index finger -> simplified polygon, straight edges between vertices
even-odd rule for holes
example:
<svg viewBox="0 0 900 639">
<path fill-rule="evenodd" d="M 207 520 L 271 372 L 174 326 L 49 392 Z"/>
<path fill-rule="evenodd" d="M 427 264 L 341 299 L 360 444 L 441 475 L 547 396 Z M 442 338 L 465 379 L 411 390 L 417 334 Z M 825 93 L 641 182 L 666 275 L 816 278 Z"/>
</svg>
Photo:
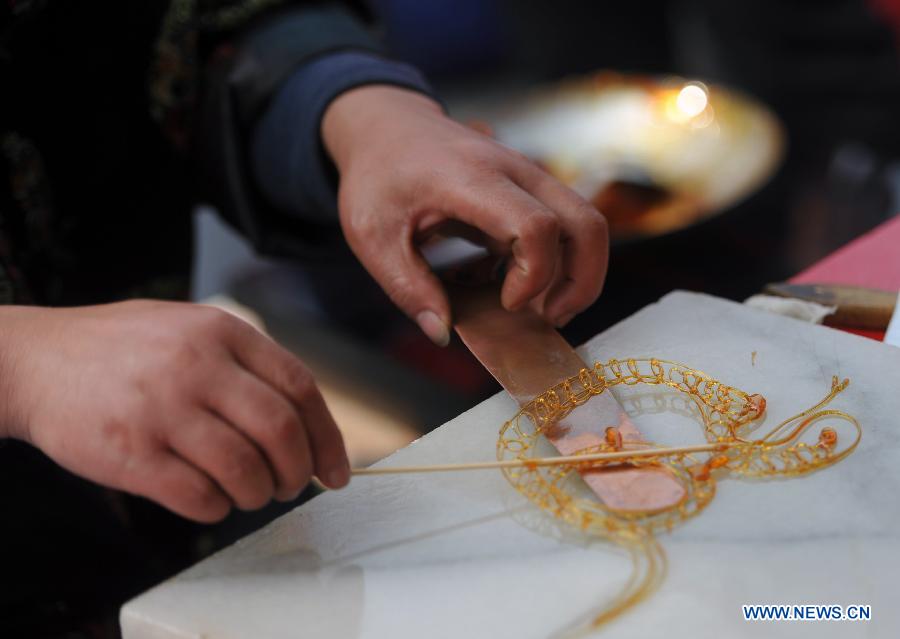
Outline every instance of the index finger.
<svg viewBox="0 0 900 639">
<path fill-rule="evenodd" d="M 562 276 L 549 292 L 544 305 L 544 314 L 548 320 L 558 325 L 564 325 L 575 314 L 583 310 L 597 299 L 602 289 L 608 267 L 609 251 L 608 229 L 606 220 L 598 210 L 570 189 L 535 165 L 523 159 L 510 168 L 515 180 L 536 198 L 555 211 L 561 223 L 562 259 Z"/>
<path fill-rule="evenodd" d="M 551 284 L 559 249 L 560 221 L 552 210 L 505 177 L 499 177 L 477 189 L 461 189 L 448 192 L 447 197 L 450 208 L 446 215 L 479 229 L 495 241 L 491 244 L 504 246 L 514 260 L 507 272 L 501 292 L 502 305 L 508 310 L 517 310 L 544 291 Z"/>
<path fill-rule="evenodd" d="M 300 414 L 310 446 L 316 475 L 331 487 L 340 487 L 346 484 L 349 478 L 349 465 L 342 436 L 315 383 L 311 373 L 294 355 L 249 325 L 235 330 L 229 342 L 233 354 L 239 364 L 288 399 Z"/>
</svg>

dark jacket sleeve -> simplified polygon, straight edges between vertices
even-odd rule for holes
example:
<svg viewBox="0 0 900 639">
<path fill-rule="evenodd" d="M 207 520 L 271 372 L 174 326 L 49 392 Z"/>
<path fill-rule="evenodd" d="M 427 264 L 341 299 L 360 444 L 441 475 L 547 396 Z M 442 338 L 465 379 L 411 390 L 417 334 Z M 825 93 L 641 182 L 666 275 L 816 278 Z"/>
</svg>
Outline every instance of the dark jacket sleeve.
<svg viewBox="0 0 900 639">
<path fill-rule="evenodd" d="M 271 206 L 258 188 L 253 177 L 250 155 L 251 134 L 273 95 L 297 68 L 323 54 L 342 51 L 383 53 L 380 45 L 357 18 L 341 6 L 317 5 L 282 10 L 259 21 L 226 46 L 221 46 L 207 65 L 193 147 L 202 190 L 200 198 L 216 207 L 229 223 L 248 238 L 258 252 L 274 256 L 316 258 L 331 258 L 347 251 L 336 220 L 294 215 Z"/>
<path fill-rule="evenodd" d="M 328 106 L 339 95 L 356 87 L 371 84 L 391 85 L 430 95 L 431 90 L 421 73 L 413 67 L 366 52 L 344 51 L 319 55 L 300 66 L 277 91 L 255 125 L 250 142 L 251 166 L 255 183 L 270 204 L 280 212 L 324 224 L 334 224 L 338 218 L 337 203 L 338 174 L 336 168 L 326 152 L 320 135 L 322 118 Z"/>
</svg>

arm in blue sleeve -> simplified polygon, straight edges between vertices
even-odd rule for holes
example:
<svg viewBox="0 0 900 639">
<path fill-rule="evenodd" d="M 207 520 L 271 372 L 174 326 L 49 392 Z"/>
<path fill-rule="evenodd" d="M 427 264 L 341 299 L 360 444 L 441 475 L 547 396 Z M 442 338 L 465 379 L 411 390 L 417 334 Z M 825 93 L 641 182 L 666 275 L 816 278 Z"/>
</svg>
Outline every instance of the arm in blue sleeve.
<svg viewBox="0 0 900 639">
<path fill-rule="evenodd" d="M 421 74 L 411 66 L 386 59 L 373 53 L 358 51 L 344 51 L 320 55 L 295 70 L 277 91 L 256 125 L 250 140 L 250 164 L 257 186 L 270 205 L 284 214 L 300 217 L 313 222 L 333 224 L 336 220 L 337 206 L 337 172 L 325 152 L 320 135 L 321 118 L 332 100 L 345 91 L 367 84 L 388 84 L 431 94 L 430 88 Z"/>
</svg>

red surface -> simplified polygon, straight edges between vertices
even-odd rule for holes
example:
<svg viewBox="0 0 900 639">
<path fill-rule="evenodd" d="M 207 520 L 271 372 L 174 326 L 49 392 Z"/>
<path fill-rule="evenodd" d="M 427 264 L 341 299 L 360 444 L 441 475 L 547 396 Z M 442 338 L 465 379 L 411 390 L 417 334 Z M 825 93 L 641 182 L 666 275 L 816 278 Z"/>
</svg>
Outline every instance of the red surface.
<svg viewBox="0 0 900 639">
<path fill-rule="evenodd" d="M 878 17 L 882 18 L 894 31 L 896 36 L 900 39 L 900 0 L 868 0 L 868 4 Z"/>
<path fill-rule="evenodd" d="M 844 246 L 794 277 L 789 281 L 796 283 L 841 284 L 895 291 L 900 291 L 900 214 L 869 232 Z M 852 332 L 881 340 L 884 336 L 883 332 L 850 330 Z"/>
</svg>

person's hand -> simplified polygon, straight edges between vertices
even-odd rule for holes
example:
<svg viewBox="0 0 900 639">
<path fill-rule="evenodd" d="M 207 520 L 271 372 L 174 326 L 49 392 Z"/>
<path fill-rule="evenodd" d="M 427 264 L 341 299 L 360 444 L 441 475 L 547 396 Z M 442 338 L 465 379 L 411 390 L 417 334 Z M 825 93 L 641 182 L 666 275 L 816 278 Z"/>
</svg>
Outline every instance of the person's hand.
<svg viewBox="0 0 900 639">
<path fill-rule="evenodd" d="M 342 438 L 308 370 L 299 360 L 245 322 L 215 308 L 189 304 L 137 301 L 71 309 L 8 307 L 0 309 L 0 433 L 31 442 L 63 467 L 90 480 L 149 498 L 186 517 L 207 523 L 223 518 L 233 505 L 243 509 L 257 509 L 273 499 L 290 500 L 304 488 L 313 474 L 333 489 L 347 484 L 349 469 Z"/>
<path fill-rule="evenodd" d="M 366 86 L 343 93 L 327 108 L 322 125 L 323 141 L 340 172 L 339 207 L 343 232 L 352 250 L 395 303 L 412 318 L 435 343 L 447 344 L 452 313 L 445 293 L 416 248 L 423 237 L 447 224 L 462 225 L 477 233 L 481 242 L 494 253 L 511 256 L 502 289 L 502 304 L 511 311 L 531 303 L 548 320 L 560 327 L 595 300 L 601 291 L 608 259 L 607 221 L 596 209 L 522 155 L 445 116 L 436 102 L 413 92 L 385 86 Z"/>
</svg>

